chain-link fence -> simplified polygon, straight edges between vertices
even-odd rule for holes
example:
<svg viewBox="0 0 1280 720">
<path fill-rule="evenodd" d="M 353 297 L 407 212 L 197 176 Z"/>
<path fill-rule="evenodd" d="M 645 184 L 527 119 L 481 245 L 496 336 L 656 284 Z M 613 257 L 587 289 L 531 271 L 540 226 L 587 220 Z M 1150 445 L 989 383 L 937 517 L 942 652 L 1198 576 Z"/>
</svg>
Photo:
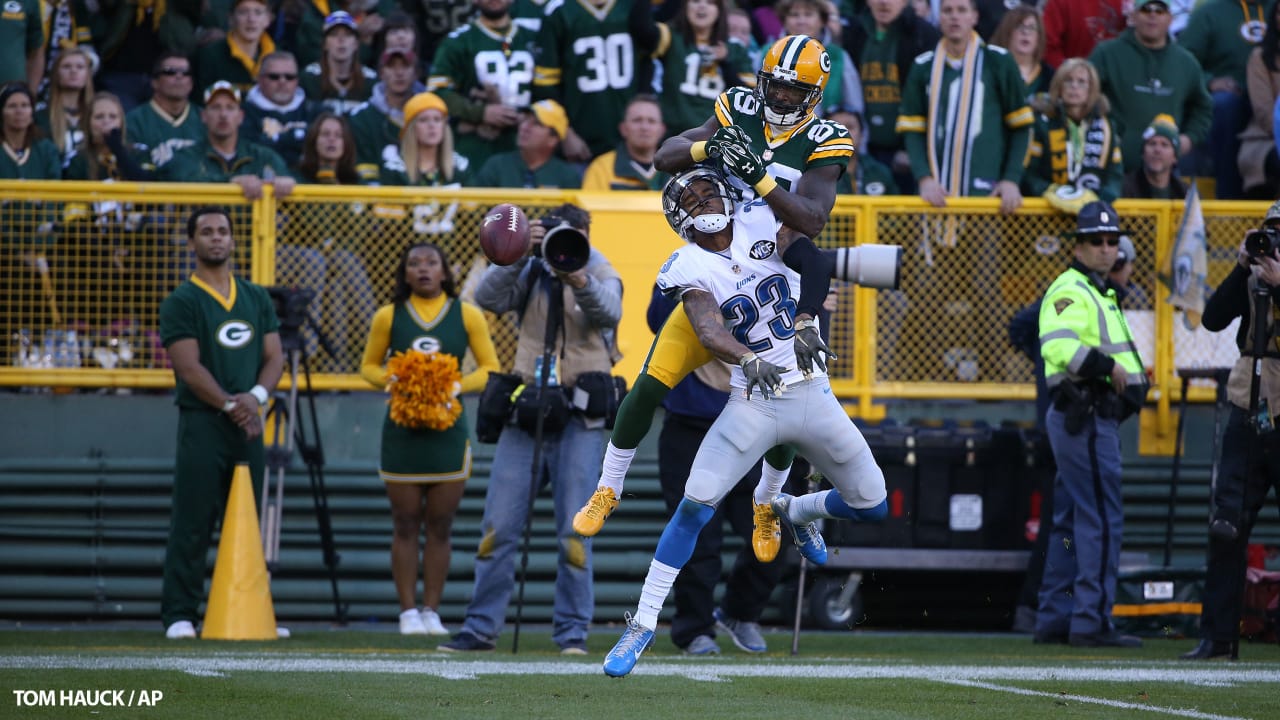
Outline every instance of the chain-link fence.
<svg viewBox="0 0 1280 720">
<path fill-rule="evenodd" d="M 193 207 L 214 202 L 232 207 L 236 242 L 236 272 L 261 284 L 307 287 L 315 292 L 305 344 L 319 388 L 363 388 L 357 374 L 370 318 L 378 306 L 389 302 L 400 254 L 412 243 L 433 242 L 444 248 L 464 298 L 469 297 L 486 264 L 476 239 L 484 211 L 501 202 L 518 202 L 534 222 L 568 199 L 595 211 L 597 223 L 614 212 L 601 195 L 571 193 L 299 186 L 289 199 L 246 202 L 234 186 L 67 183 L 0 183 L 0 332 L 0 385 L 171 386 L 172 380 L 158 335 L 158 303 L 193 270 L 184 225 Z M 994 200 L 960 199 L 943 211 L 926 207 L 918 198 L 841 197 L 819 242 L 824 248 L 871 242 L 903 246 L 902 288 L 881 292 L 838 285 L 831 344 L 839 356 L 830 369 L 839 393 L 864 402 L 893 397 L 1027 397 L 1033 364 L 1010 345 L 1007 326 L 1014 313 L 1034 301 L 1071 260 L 1073 220 L 1032 199 L 1015 216 L 999 216 Z M 1174 368 L 1230 364 L 1235 344 L 1222 335 L 1186 331 L 1165 303 L 1169 291 L 1157 282 L 1183 214 L 1181 204 L 1145 201 L 1117 204 L 1137 250 L 1135 286 L 1125 308 L 1157 385 L 1175 393 Z M 1209 262 L 1207 284 L 1212 288 L 1230 271 L 1243 233 L 1257 224 L 1266 207 L 1262 204 L 1206 203 L 1204 210 Z M 657 268 L 636 260 L 640 243 L 678 243 L 673 237 L 601 237 L 600 247 L 623 272 L 628 294 L 650 287 Z M 509 318 L 489 317 L 502 365 L 509 368 L 514 352 L 514 328 Z M 647 348 L 650 336 L 640 313 L 628 312 L 620 332 L 634 348 Z M 644 207 L 660 212 L 657 194 Z"/>
</svg>

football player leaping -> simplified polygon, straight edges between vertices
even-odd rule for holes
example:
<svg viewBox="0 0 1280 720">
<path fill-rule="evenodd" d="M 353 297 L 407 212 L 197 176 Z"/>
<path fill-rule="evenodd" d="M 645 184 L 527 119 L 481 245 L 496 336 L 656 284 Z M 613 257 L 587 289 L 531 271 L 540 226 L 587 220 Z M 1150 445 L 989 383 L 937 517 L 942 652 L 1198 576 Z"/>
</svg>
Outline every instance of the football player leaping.
<svg viewBox="0 0 1280 720">
<path fill-rule="evenodd" d="M 736 192 L 744 202 L 760 201 L 786 226 L 783 234 L 800 236 L 787 247 L 783 262 L 801 276 L 800 296 L 795 311 L 797 369 L 806 373 L 814 366 L 826 370 L 822 355 L 831 355 L 813 322 L 827 293 L 830 277 L 853 280 L 841 251 L 820 252 L 810 239 L 825 227 L 836 195 L 836 184 L 855 149 L 845 127 L 815 116 L 832 63 L 821 42 L 798 34 L 777 40 L 764 57 L 755 89 L 736 87 L 725 91 L 716 101 L 714 115 L 703 124 L 667 140 L 656 153 L 655 166 L 673 174 L 711 157 L 718 158 L 730 175 Z M 572 520 L 576 533 L 594 536 L 618 504 L 625 474 L 666 393 L 689 373 L 712 359 L 712 354 L 700 344 L 684 312 L 676 309 L 658 334 L 640 375 L 621 406 L 606 452 L 598 489 Z M 767 453 L 756 495 L 753 548 L 760 561 L 772 561 L 779 548 L 777 523 L 768 506 L 785 482 L 794 452 L 782 446 Z"/>
<path fill-rule="evenodd" d="M 693 462 L 683 498 L 662 533 L 643 586 L 636 614 L 627 618 L 627 629 L 603 662 L 604 673 L 614 677 L 629 674 L 642 652 L 651 645 L 661 607 L 676 577 L 692 553 L 697 537 L 729 490 L 764 451 L 779 444 L 793 444 L 831 482 L 834 489 L 796 497 L 779 493 L 771 502 L 772 510 L 810 559 L 823 563 L 827 551 L 812 521 L 823 517 L 876 522 L 888 514 L 884 477 L 867 444 L 833 395 L 825 372 L 820 366 L 809 373 L 783 367 L 795 358 L 797 287 L 802 279 L 781 260 L 796 242 L 778 235 L 779 226 L 768 203 L 759 199 L 740 204 L 735 212 L 726 183 L 714 169 L 695 167 L 672 178 L 663 193 L 663 206 L 672 228 L 694 243 L 679 248 L 663 265 L 657 279 L 661 290 L 680 299 L 699 341 L 718 358 L 734 364 L 729 402 L 706 434 Z"/>
</svg>

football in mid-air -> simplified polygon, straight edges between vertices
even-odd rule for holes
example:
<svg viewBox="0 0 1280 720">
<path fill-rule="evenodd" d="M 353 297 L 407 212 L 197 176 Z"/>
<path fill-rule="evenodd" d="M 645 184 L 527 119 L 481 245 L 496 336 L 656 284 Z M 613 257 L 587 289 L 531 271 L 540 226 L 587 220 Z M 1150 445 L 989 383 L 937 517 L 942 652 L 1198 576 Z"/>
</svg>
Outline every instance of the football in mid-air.
<svg viewBox="0 0 1280 720">
<path fill-rule="evenodd" d="M 514 263 L 529 251 L 530 243 L 530 228 L 526 216 L 518 206 L 508 203 L 502 203 L 490 209 L 483 218 L 479 233 L 479 239 L 482 250 L 487 258 L 495 264 L 505 266 Z"/>
</svg>

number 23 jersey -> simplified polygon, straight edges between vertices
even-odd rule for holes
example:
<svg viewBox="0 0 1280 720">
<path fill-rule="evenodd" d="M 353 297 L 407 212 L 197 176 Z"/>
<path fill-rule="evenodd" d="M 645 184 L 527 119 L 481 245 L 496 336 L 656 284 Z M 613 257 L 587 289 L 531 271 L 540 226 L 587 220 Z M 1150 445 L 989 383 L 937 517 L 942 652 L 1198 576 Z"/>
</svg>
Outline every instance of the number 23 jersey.
<svg viewBox="0 0 1280 720">
<path fill-rule="evenodd" d="M 785 266 L 778 251 L 776 238 L 779 224 L 768 206 L 762 200 L 738 205 L 733 224 L 733 240 L 727 251 L 713 252 L 690 243 L 676 250 L 663 264 L 657 278 L 658 287 L 669 296 L 680 297 L 691 289 L 709 292 L 719 305 L 727 328 L 736 339 L 764 360 L 790 370 L 781 376 L 788 385 L 804 379 L 796 366 L 792 340 L 800 282 L 799 274 Z M 746 388 L 746 379 L 741 367 L 734 365 L 730 386 L 741 389 Z M 815 366 L 814 375 L 826 374 Z"/>
<path fill-rule="evenodd" d="M 745 131 L 751 142 L 751 147 L 763 160 L 769 173 L 784 190 L 793 191 L 794 185 L 806 170 L 826 165 L 835 165 L 841 168 L 841 175 L 854 155 L 855 149 L 847 129 L 839 123 L 814 116 L 783 132 L 776 132 L 763 121 L 759 102 L 753 90 L 745 87 L 733 87 L 721 94 L 715 102 L 715 114 L 721 126 L 737 125 Z M 741 191 L 744 200 L 755 198 L 755 192 L 735 177 L 730 177 L 730 182 Z"/>
</svg>

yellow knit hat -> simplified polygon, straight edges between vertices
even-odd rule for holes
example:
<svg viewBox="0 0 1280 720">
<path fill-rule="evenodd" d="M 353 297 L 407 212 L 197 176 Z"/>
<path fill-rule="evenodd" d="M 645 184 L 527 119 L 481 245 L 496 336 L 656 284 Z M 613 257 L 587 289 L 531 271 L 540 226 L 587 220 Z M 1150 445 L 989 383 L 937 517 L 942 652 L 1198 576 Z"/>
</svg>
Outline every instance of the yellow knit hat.
<svg viewBox="0 0 1280 720">
<path fill-rule="evenodd" d="M 436 94 L 429 92 L 424 92 L 413 96 L 406 102 L 403 108 L 403 124 L 400 131 L 401 138 L 412 124 L 415 118 L 424 111 L 433 109 L 438 111 L 448 118 L 448 109 L 443 100 Z"/>
</svg>

